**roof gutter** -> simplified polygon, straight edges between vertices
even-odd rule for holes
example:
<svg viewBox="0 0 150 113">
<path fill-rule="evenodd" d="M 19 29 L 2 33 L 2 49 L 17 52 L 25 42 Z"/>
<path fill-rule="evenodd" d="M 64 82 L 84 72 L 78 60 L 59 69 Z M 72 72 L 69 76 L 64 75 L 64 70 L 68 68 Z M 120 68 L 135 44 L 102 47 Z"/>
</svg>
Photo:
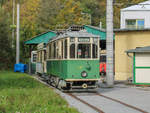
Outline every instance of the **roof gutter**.
<svg viewBox="0 0 150 113">
<path fill-rule="evenodd" d="M 129 52 L 126 52 L 126 53 L 129 58 L 133 58 L 133 56 L 129 55 Z"/>
</svg>

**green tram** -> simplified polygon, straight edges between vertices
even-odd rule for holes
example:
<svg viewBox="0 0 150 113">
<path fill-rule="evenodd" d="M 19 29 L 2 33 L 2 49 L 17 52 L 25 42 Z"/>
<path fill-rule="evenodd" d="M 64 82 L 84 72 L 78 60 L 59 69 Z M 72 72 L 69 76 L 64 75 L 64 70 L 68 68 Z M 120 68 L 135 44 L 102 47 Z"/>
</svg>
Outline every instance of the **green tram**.
<svg viewBox="0 0 150 113">
<path fill-rule="evenodd" d="M 97 83 L 100 78 L 99 73 L 99 36 L 90 34 L 85 31 L 81 30 L 82 31 L 67 31 L 57 36 L 50 40 L 46 46 L 46 58 L 44 62 L 46 62 L 46 74 L 49 85 L 50 84 L 61 89 L 71 90 L 72 89 L 93 89 L 97 87 Z"/>
</svg>

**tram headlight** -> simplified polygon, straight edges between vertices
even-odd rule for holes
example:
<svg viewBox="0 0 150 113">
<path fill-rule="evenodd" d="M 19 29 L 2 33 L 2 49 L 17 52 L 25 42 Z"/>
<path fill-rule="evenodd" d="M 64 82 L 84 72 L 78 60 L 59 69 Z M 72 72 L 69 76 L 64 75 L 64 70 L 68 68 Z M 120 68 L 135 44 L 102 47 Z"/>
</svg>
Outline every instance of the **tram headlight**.
<svg viewBox="0 0 150 113">
<path fill-rule="evenodd" d="M 83 77 L 87 77 L 87 75 L 88 75 L 86 71 L 82 71 L 84 72 L 81 72 L 81 76 Z"/>
</svg>

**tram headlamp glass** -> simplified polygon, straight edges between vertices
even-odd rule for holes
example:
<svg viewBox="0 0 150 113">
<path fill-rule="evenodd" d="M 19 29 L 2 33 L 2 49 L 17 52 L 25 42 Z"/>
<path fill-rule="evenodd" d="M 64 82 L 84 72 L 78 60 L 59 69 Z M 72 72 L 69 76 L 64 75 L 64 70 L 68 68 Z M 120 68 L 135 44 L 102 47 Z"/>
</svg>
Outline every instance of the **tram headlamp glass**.
<svg viewBox="0 0 150 113">
<path fill-rule="evenodd" d="M 86 71 L 83 71 L 81 74 L 82 77 L 87 77 L 87 75 L 88 75 Z"/>
</svg>

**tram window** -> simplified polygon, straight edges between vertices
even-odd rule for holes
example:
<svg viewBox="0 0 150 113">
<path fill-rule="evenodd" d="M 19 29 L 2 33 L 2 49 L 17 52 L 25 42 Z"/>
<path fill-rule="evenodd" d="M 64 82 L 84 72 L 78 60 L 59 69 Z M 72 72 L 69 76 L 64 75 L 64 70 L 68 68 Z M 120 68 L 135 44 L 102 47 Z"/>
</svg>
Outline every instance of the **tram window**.
<svg viewBox="0 0 150 113">
<path fill-rule="evenodd" d="M 93 58 L 97 58 L 97 46 L 98 45 L 94 44 L 92 46 L 92 51 L 93 53 L 92 54 Z"/>
<path fill-rule="evenodd" d="M 56 43 L 54 43 L 54 51 L 53 56 L 54 54 L 54 60 L 56 57 Z"/>
<path fill-rule="evenodd" d="M 36 62 L 37 56 L 37 54 L 33 54 L 33 62 Z"/>
<path fill-rule="evenodd" d="M 63 59 L 63 40 L 61 46 L 61 51 L 62 57 Z"/>
<path fill-rule="evenodd" d="M 91 54 L 89 53 L 91 53 L 91 49 L 89 48 L 91 48 L 90 44 L 80 44 L 78 45 L 77 56 L 79 58 L 91 58 Z"/>
<path fill-rule="evenodd" d="M 64 57 L 67 58 L 67 40 L 65 40 L 65 44 L 64 53 L 65 51 Z"/>
<path fill-rule="evenodd" d="M 44 62 L 46 59 L 46 50 L 44 50 Z"/>
<path fill-rule="evenodd" d="M 70 49 L 70 58 L 75 58 L 75 44 L 71 44 Z"/>
<path fill-rule="evenodd" d="M 53 59 L 54 50 L 53 46 L 53 42 L 50 47 L 51 47 L 51 57 L 49 58 Z"/>
<path fill-rule="evenodd" d="M 40 62 L 42 62 L 42 51 L 40 51 Z"/>
<path fill-rule="evenodd" d="M 38 52 L 38 62 L 40 62 L 40 52 Z"/>
<path fill-rule="evenodd" d="M 48 57 L 50 60 L 51 56 L 51 44 L 49 44 L 49 57 Z"/>
<path fill-rule="evenodd" d="M 40 52 L 38 52 L 38 62 L 40 62 Z"/>
</svg>

